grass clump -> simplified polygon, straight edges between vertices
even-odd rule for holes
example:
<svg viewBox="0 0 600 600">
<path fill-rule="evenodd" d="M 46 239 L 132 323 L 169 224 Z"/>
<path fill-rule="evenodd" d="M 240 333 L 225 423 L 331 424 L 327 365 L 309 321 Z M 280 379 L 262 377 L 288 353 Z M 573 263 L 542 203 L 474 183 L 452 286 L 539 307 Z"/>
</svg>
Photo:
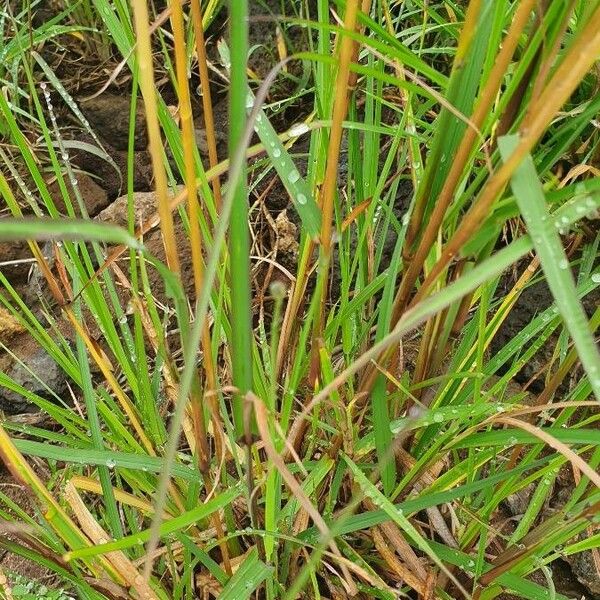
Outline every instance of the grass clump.
<svg viewBox="0 0 600 600">
<path fill-rule="evenodd" d="M 61 391 L 18 355 L 13 337 L 2 342 L 10 367 L 0 374 L 0 385 L 40 410 L 38 419 L 7 417 L 0 429 L 0 454 L 12 478 L 31 492 L 31 507 L 22 507 L 2 493 L 2 518 L 10 524 L 10 537 L 0 541 L 4 549 L 40 564 L 80 598 L 479 598 L 566 598 L 552 565 L 598 554 L 600 356 L 595 338 L 600 318 L 597 219 L 599 205 L 597 57 L 600 51 L 599 2 L 405 2 L 371 1 L 252 3 L 239 0 L 148 7 L 145 1 L 85 0 L 57 11 L 51 53 L 47 25 L 35 25 L 28 6 L 3 12 L 3 45 L 15 60 L 10 74 L 19 91 L 0 96 L 3 142 L 0 187 L 7 215 L 0 223 L 0 241 L 26 239 L 40 288 L 35 296 L 0 272 L 2 307 L 15 326 L 58 366 L 66 382 Z M 108 77 L 91 96 L 116 86 L 131 97 L 127 153 L 112 155 L 80 110 L 76 87 L 55 58 L 58 50 L 96 54 Z M 89 215 L 75 152 L 89 151 L 122 174 L 121 224 Z M 143 104 L 154 193 L 149 213 L 144 216 L 135 183 L 137 103 Z M 218 118 L 220 85 L 227 87 L 227 153 Z M 271 65 L 251 60 L 260 44 L 270 45 Z M 90 141 L 70 137 L 67 121 Z M 587 586 L 590 581 L 573 566 L 573 575 Z"/>
</svg>

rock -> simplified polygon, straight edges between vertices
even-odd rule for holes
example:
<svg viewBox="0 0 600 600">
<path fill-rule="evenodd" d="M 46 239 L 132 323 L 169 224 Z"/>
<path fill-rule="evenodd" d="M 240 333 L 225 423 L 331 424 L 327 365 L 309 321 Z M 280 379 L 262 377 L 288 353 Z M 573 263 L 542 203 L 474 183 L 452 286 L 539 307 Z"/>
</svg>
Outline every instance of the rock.
<svg viewBox="0 0 600 600">
<path fill-rule="evenodd" d="M 11 242 L 0 242 L 0 271 L 8 280 L 13 285 L 27 280 L 31 262 L 21 262 L 33 258 L 28 245 L 26 241 L 15 241 Z"/>
<path fill-rule="evenodd" d="M 146 220 L 158 211 L 158 199 L 155 191 L 149 191 L 147 192 L 134 192 L 133 196 L 134 212 L 136 224 Z M 99 213 L 96 217 L 98 221 L 104 222 L 126 227 L 128 223 L 127 219 L 128 215 L 128 196 L 124 195 L 119 197 L 107 207 Z M 183 188 L 177 188 L 176 194 Z"/>
<path fill-rule="evenodd" d="M 121 151 L 127 151 L 128 145 L 131 96 L 127 94 L 114 94 L 105 92 L 99 96 L 79 103 L 81 110 L 99 136 L 110 144 L 115 149 Z M 148 141 L 143 103 L 141 97 L 136 105 L 134 144 L 135 150 L 146 150 Z"/>
<path fill-rule="evenodd" d="M 97 214 L 109 204 L 108 196 L 105 190 L 88 175 L 84 173 L 76 173 L 75 175 L 80 193 L 88 215 L 93 217 Z M 67 211 L 65 204 L 58 182 L 54 181 L 48 186 L 48 190 L 54 201 L 58 211 L 66 215 Z M 65 181 L 73 207 L 77 216 L 80 216 L 77 200 L 73 191 L 73 187 L 69 180 Z"/>
<path fill-rule="evenodd" d="M 299 235 L 297 226 L 291 222 L 287 215 L 287 210 L 284 210 L 276 217 L 275 222 L 277 233 L 277 238 L 278 250 L 284 253 L 289 254 L 296 258 L 299 250 Z"/>
<path fill-rule="evenodd" d="M 12 353 L 20 360 L 16 361 L 8 354 L 0 357 L 0 371 L 5 372 L 9 378 L 26 389 L 44 398 L 55 400 L 55 395 L 61 397 L 67 390 L 67 378 L 65 373 L 48 353 L 34 341 L 28 333 L 24 333 L 11 341 L 10 348 Z M 37 408 L 18 392 L 0 386 L 0 408 L 10 414 L 15 414 L 33 411 Z"/>
<path fill-rule="evenodd" d="M 110 202 L 121 195 L 126 186 L 128 162 L 126 151 L 119 151 L 106 142 L 104 148 L 106 152 L 113 160 L 117 168 L 105 159 L 93 153 L 78 149 L 71 151 L 72 163 L 82 170 L 92 175 L 95 180 L 105 191 Z M 146 151 L 136 151 L 133 158 L 133 189 L 137 191 L 150 191 L 152 187 L 153 175 L 150 154 Z M 89 136 L 78 136 L 79 140 L 97 146 L 96 142 Z"/>
<path fill-rule="evenodd" d="M 506 498 L 506 504 L 510 512 L 514 516 L 520 516 L 524 514 L 529 506 L 531 501 L 531 497 L 536 488 L 536 484 L 532 483 L 524 488 Z"/>
<path fill-rule="evenodd" d="M 579 553 L 564 557 L 564 559 L 570 566 L 573 573 L 577 579 L 587 590 L 589 594 L 588 598 L 595 600 L 600 600 L 600 573 L 597 568 L 595 563 L 593 554 L 591 550 L 587 550 Z"/>
<path fill-rule="evenodd" d="M 182 281 L 185 290 L 193 299 L 194 281 L 193 270 L 189 240 L 183 224 L 177 212 L 174 212 L 174 222 L 176 245 L 179 253 Z M 144 221 L 156 213 L 158 206 L 158 200 L 155 192 L 134 192 L 133 197 L 135 218 L 137 223 Z M 127 225 L 127 195 L 118 198 L 96 217 L 100 221 L 125 226 Z M 166 260 L 161 230 L 157 227 L 143 239 L 148 252 L 165 264 Z M 161 275 L 149 264 L 147 264 L 151 290 L 159 302 L 164 302 L 166 298 L 164 285 Z M 175 190 L 176 194 L 183 188 L 179 187 Z"/>
</svg>

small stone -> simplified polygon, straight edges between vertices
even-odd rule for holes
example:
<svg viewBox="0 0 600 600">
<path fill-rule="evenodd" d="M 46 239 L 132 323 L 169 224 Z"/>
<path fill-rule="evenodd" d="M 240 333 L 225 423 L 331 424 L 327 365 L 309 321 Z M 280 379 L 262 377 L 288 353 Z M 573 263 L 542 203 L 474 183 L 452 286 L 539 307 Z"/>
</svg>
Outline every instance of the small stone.
<svg viewBox="0 0 600 600">
<path fill-rule="evenodd" d="M 121 151 L 126 151 L 128 147 L 131 98 L 128 94 L 114 94 L 105 92 L 100 96 L 81 102 L 80 107 L 84 115 L 88 120 L 96 133 L 114 148 Z M 148 144 L 148 139 L 142 98 L 139 98 L 136 105 L 134 144 L 135 150 L 145 150 Z"/>
<path fill-rule="evenodd" d="M 49 354 L 32 339 L 28 333 L 19 336 L 10 343 L 11 351 L 19 358 L 20 362 L 7 355 L 2 356 L 0 362 L 0 368 L 13 381 L 27 390 L 49 400 L 55 400 L 55 396 L 62 397 L 67 390 L 67 378 L 64 372 Z M 18 392 L 2 387 L 0 391 L 0 408 L 10 414 L 29 412 L 37 408 Z"/>
<path fill-rule="evenodd" d="M 278 249 L 283 252 L 292 254 L 296 257 L 299 247 L 299 236 L 297 226 L 292 222 L 290 220 L 287 214 L 287 210 L 284 210 L 279 213 L 275 221 L 277 232 L 277 239 Z"/>
<path fill-rule="evenodd" d="M 105 190 L 88 175 L 80 172 L 75 174 L 79 191 L 87 212 L 89 216 L 93 217 L 106 207 L 109 204 L 108 195 Z M 48 190 L 53 199 L 57 209 L 61 213 L 67 215 L 67 210 L 58 182 L 55 181 L 48 185 Z M 77 216 L 80 216 L 79 206 L 71 182 L 67 179 L 65 181 L 73 207 Z"/>
<path fill-rule="evenodd" d="M 573 573 L 578 581 L 587 589 L 590 594 L 590 598 L 596 599 L 600 600 L 600 573 L 596 567 L 592 551 L 588 550 L 579 553 L 564 557 L 564 559 L 570 566 Z M 582 539 L 586 536 L 581 536 Z"/>
</svg>

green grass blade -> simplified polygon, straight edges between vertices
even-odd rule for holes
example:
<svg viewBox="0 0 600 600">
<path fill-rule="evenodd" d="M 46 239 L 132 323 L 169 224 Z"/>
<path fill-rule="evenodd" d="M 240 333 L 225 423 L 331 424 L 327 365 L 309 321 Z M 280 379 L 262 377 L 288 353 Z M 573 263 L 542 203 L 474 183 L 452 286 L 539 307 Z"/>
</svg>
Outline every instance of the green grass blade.
<svg viewBox="0 0 600 600">
<path fill-rule="evenodd" d="M 160 537 L 167 536 L 178 532 L 202 520 L 231 503 L 234 499 L 240 495 L 240 486 L 232 486 L 225 492 L 214 497 L 206 503 L 173 518 L 163 521 L 160 526 Z M 109 552 L 134 547 L 148 541 L 152 533 L 152 529 L 148 529 L 126 537 L 116 541 L 72 551 L 67 555 L 66 560 L 72 560 L 78 558 L 95 556 Z"/>
<path fill-rule="evenodd" d="M 219 600 L 244 600 L 250 597 L 258 587 L 270 574 L 272 569 L 262 562 L 259 558 L 256 548 L 252 548 L 242 563 L 225 586 L 219 596 Z"/>
<path fill-rule="evenodd" d="M 575 283 L 569 267 L 569 262 L 557 229 L 549 215 L 543 189 L 538 178 L 532 158 L 528 155 L 515 172 L 511 180 L 511 184 L 524 220 L 525 220 L 549 286 L 559 311 L 572 338 L 597 400 L 600 401 L 600 353 L 588 326 L 587 317 L 577 297 Z M 508 160 L 519 141 L 519 136 L 504 136 L 498 141 L 503 160 Z"/>
<path fill-rule="evenodd" d="M 263 110 L 260 110 L 255 121 L 255 130 L 264 146 L 267 153 L 273 165 L 290 196 L 308 234 L 312 239 L 317 239 L 321 225 L 321 213 L 307 183 L 300 174 L 289 154 Z M 292 129 L 299 135 L 308 131 L 308 127 L 301 124 Z M 250 110 L 254 101 L 254 97 L 249 89 L 248 94 L 248 106 Z"/>
<path fill-rule="evenodd" d="M 250 249 L 248 219 L 248 204 L 246 167 L 245 160 L 236 181 L 229 182 L 234 186 L 234 197 L 231 211 L 229 244 L 230 252 L 231 294 L 231 311 L 232 333 L 231 340 L 232 374 L 233 383 L 238 390 L 233 402 L 233 418 L 237 436 L 241 436 L 244 432 L 243 415 L 243 395 L 252 389 L 253 381 L 251 304 L 250 265 Z M 246 67 L 248 48 L 248 0 L 229 0 L 229 17 L 231 54 L 229 104 L 229 159 L 233 163 L 243 141 L 246 127 L 247 83 Z"/>
<path fill-rule="evenodd" d="M 63 462 L 84 465 L 104 465 L 113 468 L 119 468 L 135 470 L 152 473 L 160 473 L 164 466 L 164 461 L 160 458 L 138 454 L 127 453 L 109 450 L 100 450 L 76 448 L 70 448 L 21 439 L 13 439 L 15 447 L 25 455 L 36 456 Z M 175 464 L 172 468 L 173 476 L 193 482 L 198 478 L 195 470 L 180 464 Z"/>
<path fill-rule="evenodd" d="M 43 218 L 7 218 L 0 220 L 0 240 L 9 241 L 29 240 L 94 241 L 126 245 L 132 248 L 140 250 L 144 247 L 137 239 L 129 234 L 126 230 L 116 226 L 77 219 L 62 218 L 58 220 Z"/>
</svg>

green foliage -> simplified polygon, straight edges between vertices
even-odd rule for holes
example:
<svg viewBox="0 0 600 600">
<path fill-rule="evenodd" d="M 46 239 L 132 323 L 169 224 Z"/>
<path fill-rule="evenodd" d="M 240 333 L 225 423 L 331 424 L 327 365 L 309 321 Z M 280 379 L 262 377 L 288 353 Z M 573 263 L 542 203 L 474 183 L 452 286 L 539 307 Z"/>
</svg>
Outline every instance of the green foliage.
<svg viewBox="0 0 600 600">
<path fill-rule="evenodd" d="M 423 592 L 432 581 L 438 597 L 495 598 L 506 590 L 523 598 L 564 598 L 552 588 L 528 579 L 561 556 L 599 548 L 599 535 L 586 535 L 597 516 L 600 497 L 592 477 L 600 463 L 598 413 L 600 358 L 595 344 L 600 308 L 590 317 L 583 308 L 599 289 L 597 216 L 600 205 L 597 51 L 600 47 L 600 2 L 551 2 L 541 14 L 538 2 L 375 1 L 352 33 L 341 25 L 353 1 L 282 2 L 281 43 L 303 36 L 301 47 L 266 82 L 255 81 L 245 14 L 253 3 L 230 1 L 231 37 L 211 64 L 216 83 L 229 82 L 229 160 L 209 165 L 194 148 L 193 164 L 201 205 L 198 221 L 204 253 L 199 291 L 188 296 L 180 277 L 149 252 L 134 206 L 135 118 L 129 122 L 127 229 L 95 222 L 85 214 L 61 114 L 93 134 L 78 107 L 74 87 L 42 45 L 77 39 L 84 55 L 97 54 L 122 73 L 136 105 L 139 84 L 151 76 L 141 66 L 131 5 L 123 0 L 70 2 L 50 21 L 31 29 L 28 6 L 0 14 L 0 135 L 0 192 L 9 215 L 0 221 L 0 241 L 27 239 L 36 257 L 35 274 L 51 281 L 34 305 L 0 272 L 0 307 L 61 367 L 72 395 L 32 391 L 9 372 L 0 374 L 0 388 L 18 393 L 45 415 L 41 423 L 7 418 L 0 429 L 1 457 L 34 493 L 32 512 L 0 493 L 0 517 L 24 528 L 20 542 L 2 541 L 3 547 L 37 562 L 87 598 L 109 597 L 97 581 L 105 577 L 133 597 L 194 598 L 202 586 L 219 598 L 317 598 L 341 588 L 383 598 Z M 152 83 L 163 144 L 153 168 L 164 169 L 179 207 L 172 210 L 188 233 L 193 228 L 178 181 L 184 180 L 187 140 L 170 105 L 172 93 Z M 289 195 L 288 217 L 298 228 L 296 265 L 280 264 L 258 228 L 262 215 L 270 225 L 269 193 Z M 332 129 L 341 123 L 344 135 L 334 192 L 334 255 L 317 259 L 323 222 L 322 197 Z M 499 346 L 496 335 L 517 309 L 526 288 L 545 280 L 552 296 Z M 189 82 L 177 81 L 170 23 L 165 20 L 152 34 L 156 72 L 178 92 Z M 536 397 L 513 384 L 542 348 L 550 351 L 536 378 Z M 357 43 L 348 87 L 335 86 L 344 35 Z M 68 598 L 17 576 L 12 589 L 13 597 Z M 198 61 L 192 16 L 185 22 L 186 58 L 194 86 Z M 511 497 L 527 490 L 530 496 L 518 523 L 510 530 L 504 512 Z M 547 510 L 564 473 L 577 472 L 567 504 Z M 201 2 L 203 27 L 218 26 L 227 2 Z M 400 573 L 413 559 L 430 579 L 414 582 Z M 56 181 L 69 218 L 59 215 L 49 182 Z M 287 284 L 265 280 L 266 266 L 277 269 Z M 348 109 L 340 118 L 333 106 L 348 91 Z M 34 457 L 44 463 L 43 479 L 27 466 Z M 568 98 L 537 123 L 555 97 Z M 96 137 L 96 156 L 112 161 Z M 272 192 L 270 177 L 280 180 L 282 192 Z M 151 572 L 145 588 L 142 562 Z M 166 292 L 157 291 L 157 272 Z"/>
</svg>

